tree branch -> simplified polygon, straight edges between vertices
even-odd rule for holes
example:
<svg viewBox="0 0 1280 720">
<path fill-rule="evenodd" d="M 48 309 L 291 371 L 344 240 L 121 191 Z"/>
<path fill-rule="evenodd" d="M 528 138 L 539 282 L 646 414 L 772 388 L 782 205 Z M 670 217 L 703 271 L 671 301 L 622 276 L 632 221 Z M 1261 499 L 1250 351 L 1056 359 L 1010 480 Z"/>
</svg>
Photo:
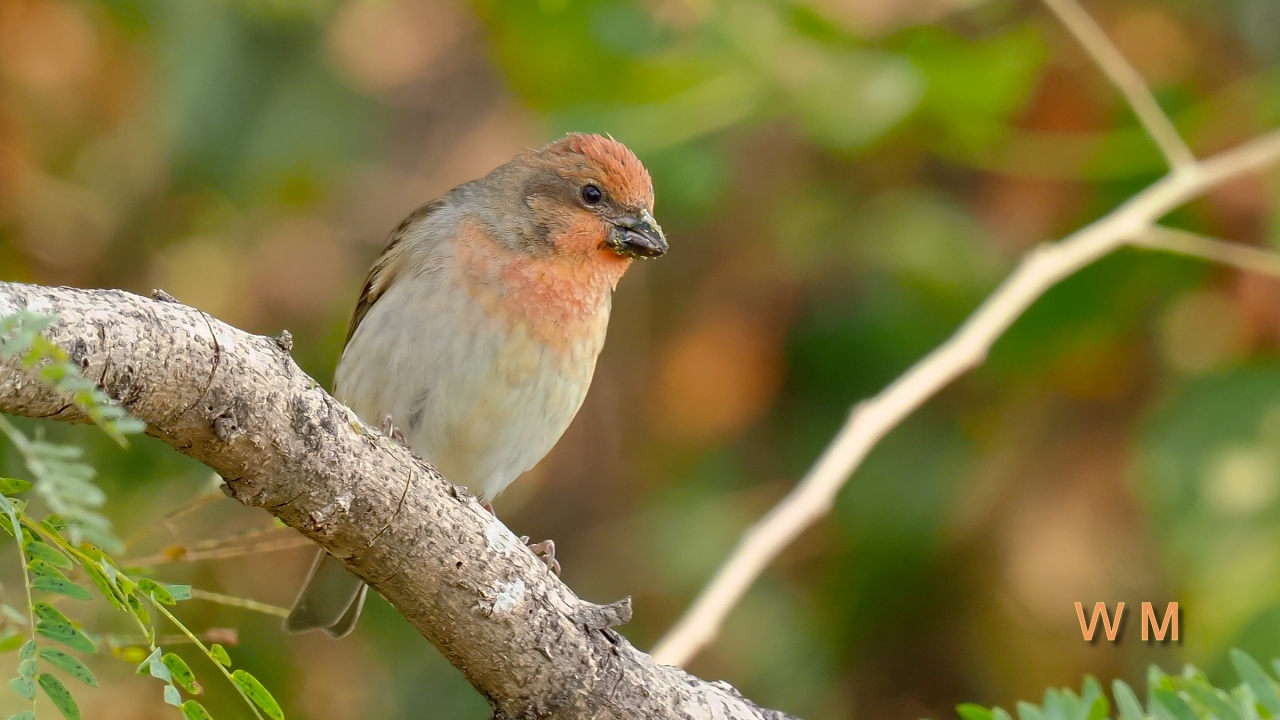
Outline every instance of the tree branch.
<svg viewBox="0 0 1280 720">
<path fill-rule="evenodd" d="M 1176 130 L 1167 114 L 1162 110 L 1142 77 L 1110 40 L 1096 22 L 1076 0 L 1042 0 L 1077 39 L 1098 66 L 1121 92 L 1135 114 L 1174 170 L 1189 166 L 1195 162 L 1195 156 Z"/>
<path fill-rule="evenodd" d="M 496 719 L 585 720 L 589 718 L 786 720 L 791 716 L 757 707 L 725 683 L 706 683 L 677 668 L 660 666 L 609 628 L 630 618 L 629 600 L 602 607 L 579 599 L 501 523 L 417 456 L 364 424 L 298 368 L 278 340 L 247 334 L 158 293 L 156 301 L 119 291 L 67 289 L 0 283 L 0 316 L 23 309 L 59 315 L 60 321 L 46 334 L 127 409 L 148 424 L 148 433 L 214 469 L 226 480 L 225 492 L 246 504 L 264 508 L 329 551 L 375 588 L 453 663 L 490 702 Z M 12 359 L 0 364 L 0 412 L 81 423 L 86 419 Z"/>
<path fill-rule="evenodd" d="M 1275 131 L 1209 159 L 1183 167 L 1140 192 L 1111 213 L 1057 243 L 1036 248 L 950 339 L 929 354 L 875 397 L 854 407 L 848 420 L 799 484 L 742 537 L 737 546 L 679 621 L 657 645 L 652 654 L 662 664 L 683 665 L 716 636 L 725 617 L 768 564 L 801 533 L 830 510 L 836 494 L 872 448 L 902 420 L 956 378 L 980 364 L 995 341 L 1044 292 L 1068 276 L 1123 245 L 1143 237 L 1164 214 L 1229 178 L 1263 168 L 1280 160 L 1280 131 Z M 1202 246 L 1189 253 L 1208 257 Z"/>
<path fill-rule="evenodd" d="M 1132 239 L 1131 243 L 1137 247 L 1174 253 L 1202 259 L 1234 267 L 1259 274 L 1280 277 L 1280 254 L 1266 249 L 1221 240 L 1182 230 L 1153 225 L 1149 231 Z"/>
</svg>

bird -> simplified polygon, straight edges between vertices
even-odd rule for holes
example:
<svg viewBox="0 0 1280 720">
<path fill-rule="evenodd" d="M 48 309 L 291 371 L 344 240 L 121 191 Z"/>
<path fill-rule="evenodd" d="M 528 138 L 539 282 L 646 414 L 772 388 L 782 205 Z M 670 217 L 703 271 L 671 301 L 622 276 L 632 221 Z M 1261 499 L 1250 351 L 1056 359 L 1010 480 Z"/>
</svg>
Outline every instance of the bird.
<svg viewBox="0 0 1280 720">
<path fill-rule="evenodd" d="M 522 153 L 480 178 L 463 184 L 412 211 L 393 232 L 372 267 L 355 307 L 335 375 L 334 396 L 367 423 L 377 424 L 439 470 L 450 482 L 467 487 L 487 508 L 506 487 L 540 461 L 560 439 L 584 401 L 605 339 L 613 291 L 633 261 L 663 256 L 670 247 L 653 214 L 654 196 L 651 174 L 628 147 L 609 136 L 575 133 Z M 321 630 L 335 638 L 355 628 L 368 587 L 331 555 L 321 549 L 283 627 L 291 633 Z M 555 552 L 550 542 L 530 548 Z"/>
</svg>

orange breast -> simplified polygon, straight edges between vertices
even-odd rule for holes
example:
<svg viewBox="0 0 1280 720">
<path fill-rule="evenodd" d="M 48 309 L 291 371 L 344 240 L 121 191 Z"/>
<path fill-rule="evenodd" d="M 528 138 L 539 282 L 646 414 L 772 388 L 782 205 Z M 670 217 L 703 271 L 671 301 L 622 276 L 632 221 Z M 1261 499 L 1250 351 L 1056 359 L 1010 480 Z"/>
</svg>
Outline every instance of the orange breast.
<svg viewBox="0 0 1280 720">
<path fill-rule="evenodd" d="M 611 292 L 630 262 L 610 251 L 599 249 L 600 239 L 587 238 L 587 227 L 562 236 L 553 255 L 537 256 L 500 247 L 483 229 L 467 222 L 460 228 L 459 247 L 453 270 L 461 276 L 455 278 L 484 309 L 487 315 L 503 323 L 516 324 L 534 340 L 567 359 L 578 359 L 587 350 L 592 362 L 602 343 L 608 319 Z"/>
</svg>

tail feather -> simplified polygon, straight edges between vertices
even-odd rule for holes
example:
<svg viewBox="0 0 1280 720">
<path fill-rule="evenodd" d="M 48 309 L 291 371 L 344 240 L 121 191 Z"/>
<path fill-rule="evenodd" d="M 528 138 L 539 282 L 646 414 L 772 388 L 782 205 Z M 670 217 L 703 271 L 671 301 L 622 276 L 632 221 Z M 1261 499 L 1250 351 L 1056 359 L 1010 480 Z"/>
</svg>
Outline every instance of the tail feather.
<svg viewBox="0 0 1280 720">
<path fill-rule="evenodd" d="M 354 628 L 360 614 L 367 592 L 367 585 L 343 566 L 341 562 L 321 549 L 312 567 L 304 586 L 284 623 L 284 628 L 287 632 L 298 633 L 321 629 L 334 638 L 345 636 Z"/>
</svg>

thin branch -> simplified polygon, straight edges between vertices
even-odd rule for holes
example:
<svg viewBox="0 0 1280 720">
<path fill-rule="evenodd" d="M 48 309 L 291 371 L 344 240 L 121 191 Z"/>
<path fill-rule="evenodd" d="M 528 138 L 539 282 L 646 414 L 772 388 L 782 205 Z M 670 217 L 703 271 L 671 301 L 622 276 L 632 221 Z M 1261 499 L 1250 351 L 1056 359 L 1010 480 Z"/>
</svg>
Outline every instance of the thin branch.
<svg viewBox="0 0 1280 720">
<path fill-rule="evenodd" d="M 1095 62 L 1122 93 L 1133 111 L 1166 158 L 1171 168 L 1177 170 L 1188 167 L 1195 162 L 1195 156 L 1176 130 L 1170 119 L 1160 107 L 1143 78 L 1110 40 L 1098 24 L 1076 0 L 1042 0 L 1077 39 Z"/>
<path fill-rule="evenodd" d="M 1176 253 L 1236 267 L 1242 270 L 1280 278 L 1280 254 L 1266 249 L 1225 241 L 1186 231 L 1159 226 L 1154 226 L 1145 233 L 1133 239 L 1132 244 L 1139 247 Z"/>
<path fill-rule="evenodd" d="M 219 546 L 206 549 L 187 548 L 179 546 L 150 556 L 126 560 L 125 565 L 129 567 L 148 567 L 167 564 L 195 562 L 211 560 L 221 560 L 314 546 L 313 542 L 304 537 L 294 534 L 277 538 L 260 540 L 255 542 L 230 542 Z"/>
<path fill-rule="evenodd" d="M 268 615 L 284 618 L 288 616 L 289 609 L 244 598 L 191 588 L 191 599 L 205 601 L 226 606 L 235 607 Z"/>
<path fill-rule="evenodd" d="M 139 527 L 125 539 L 125 546 L 130 547 L 149 535 L 159 527 L 163 527 L 176 537 L 179 533 L 174 521 L 215 501 L 225 499 L 225 495 L 220 491 L 221 479 L 215 473 L 207 491 L 194 497 L 186 503 L 169 511 L 156 522 L 149 522 Z"/>
<path fill-rule="evenodd" d="M 312 542 L 285 527 L 273 524 L 244 531 L 233 535 L 203 540 L 187 545 L 170 546 L 153 555 L 127 559 L 123 564 L 130 567 L 145 567 L 166 564 L 192 562 L 214 559 L 226 559 L 303 547 L 312 546 Z"/>
<path fill-rule="evenodd" d="M 761 520 L 745 532 L 736 548 L 678 623 L 660 640 L 652 654 L 662 664 L 683 665 L 716 636 L 724 619 L 767 565 L 793 540 L 829 511 L 837 493 L 870 450 L 898 423 L 958 377 L 981 363 L 992 345 L 1023 312 L 1050 287 L 1117 248 L 1149 232 L 1157 220 L 1171 210 L 1229 178 L 1257 170 L 1280 161 L 1280 131 L 1275 131 L 1199 163 L 1194 163 L 1156 182 L 1104 217 L 1059 242 L 1035 249 L 953 336 L 873 398 L 857 405 L 841 430 L 799 484 Z"/>
</svg>

